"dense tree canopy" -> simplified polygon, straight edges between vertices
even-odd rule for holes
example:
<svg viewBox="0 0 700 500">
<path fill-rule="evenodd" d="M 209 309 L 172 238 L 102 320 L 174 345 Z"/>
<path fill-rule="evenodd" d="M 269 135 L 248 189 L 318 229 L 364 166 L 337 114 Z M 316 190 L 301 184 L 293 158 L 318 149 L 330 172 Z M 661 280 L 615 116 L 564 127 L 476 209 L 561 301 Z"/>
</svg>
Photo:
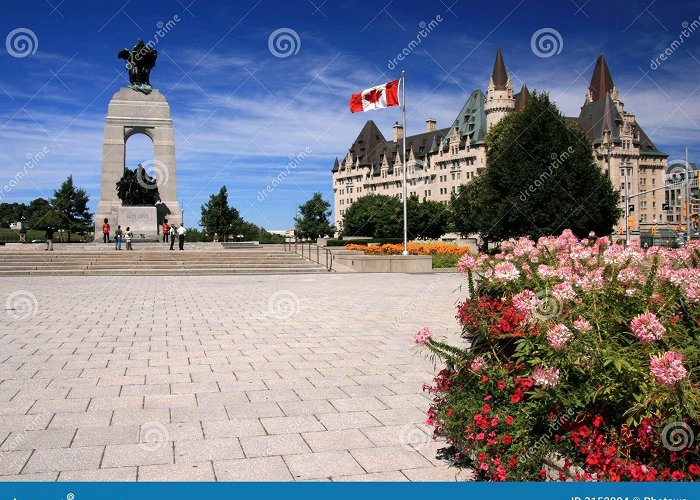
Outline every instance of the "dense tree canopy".
<svg viewBox="0 0 700 500">
<path fill-rule="evenodd" d="M 60 217 L 60 227 L 67 230 L 69 241 L 71 233 L 88 231 L 92 229 L 93 221 L 92 215 L 88 208 L 89 197 L 84 189 L 75 187 L 71 174 L 55 192 L 50 204 L 57 216 Z"/>
<path fill-rule="evenodd" d="M 366 236 L 376 238 L 401 238 L 403 234 L 403 205 L 400 199 L 391 196 L 371 194 L 362 197 L 355 201 L 345 213 L 343 234 L 353 236 Z M 450 221 L 449 213 L 445 206 L 437 202 L 427 200 L 422 202 L 416 197 L 410 197 L 408 201 L 408 231 L 410 239 L 432 239 L 437 238 L 448 232 Z"/>
<path fill-rule="evenodd" d="M 226 186 L 222 186 L 218 194 L 212 194 L 208 202 L 201 206 L 201 217 L 199 224 L 204 228 L 206 232 L 212 235 L 216 232 L 223 240 L 226 234 L 235 232 L 234 225 L 239 223 L 240 215 L 237 209 L 229 205 L 228 200 L 228 194 Z"/>
<path fill-rule="evenodd" d="M 295 222 L 295 228 L 297 236 L 304 238 L 310 238 L 314 239 L 320 237 L 334 235 L 335 229 L 330 222 L 330 217 L 332 213 L 329 202 L 323 200 L 321 193 L 317 192 L 306 202 L 299 206 L 299 214 L 294 218 Z"/>
<path fill-rule="evenodd" d="M 546 94 L 534 93 L 522 112 L 510 114 L 498 123 L 486 136 L 487 152 L 487 167 L 477 180 L 471 181 L 451 202 L 454 228 L 462 233 L 477 232 L 486 240 L 503 240 L 511 237 L 528 236 L 534 238 L 544 235 L 557 235 L 568 227 L 580 238 L 592 231 L 600 235 L 610 234 L 619 217 L 618 198 L 610 180 L 595 163 L 590 143 L 582 130 L 574 124 L 568 123 Z"/>
</svg>

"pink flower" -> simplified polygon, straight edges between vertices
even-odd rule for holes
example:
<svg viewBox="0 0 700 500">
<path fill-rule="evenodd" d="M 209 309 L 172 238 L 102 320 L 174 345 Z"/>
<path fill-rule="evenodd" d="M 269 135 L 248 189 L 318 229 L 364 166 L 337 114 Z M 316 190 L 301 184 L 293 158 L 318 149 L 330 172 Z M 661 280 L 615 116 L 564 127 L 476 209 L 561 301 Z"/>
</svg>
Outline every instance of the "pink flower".
<svg viewBox="0 0 700 500">
<path fill-rule="evenodd" d="M 590 322 L 581 316 L 579 316 L 573 323 L 574 328 L 583 333 L 591 332 L 593 328 Z"/>
<path fill-rule="evenodd" d="M 553 287 L 552 292 L 553 296 L 560 301 L 573 300 L 576 298 L 576 294 L 570 282 L 564 282 Z"/>
<path fill-rule="evenodd" d="M 456 267 L 457 271 L 461 273 L 465 274 L 469 271 L 473 271 L 477 269 L 480 264 L 478 260 L 468 253 L 465 253 L 460 259 Z"/>
<path fill-rule="evenodd" d="M 635 283 L 639 284 L 641 281 L 641 275 L 638 269 L 634 268 L 625 268 L 620 271 L 618 275 L 618 281 L 625 285 L 635 284 Z"/>
<path fill-rule="evenodd" d="M 537 309 L 541 305 L 541 301 L 533 291 L 526 289 L 515 295 L 512 300 L 513 302 L 513 307 L 520 312 L 528 315 Z"/>
<path fill-rule="evenodd" d="M 683 356 L 681 353 L 677 353 L 673 351 L 668 351 L 656 356 L 652 356 L 650 364 L 651 373 L 658 382 L 664 385 L 672 386 L 687 377 L 687 370 L 682 366 Z"/>
<path fill-rule="evenodd" d="M 666 330 L 662 323 L 658 319 L 654 313 L 647 313 L 645 314 L 639 315 L 633 319 L 630 325 L 632 332 L 641 343 L 650 343 L 663 337 Z"/>
<path fill-rule="evenodd" d="M 558 369 L 554 368 L 545 368 L 541 366 L 536 366 L 533 371 L 533 380 L 535 385 L 542 387 L 546 389 L 555 387 L 559 384 L 560 380 L 560 373 Z"/>
<path fill-rule="evenodd" d="M 483 356 L 478 356 L 472 360 L 470 367 L 472 371 L 477 372 L 479 372 L 487 368 L 488 365 L 487 365 L 486 361 Z"/>
<path fill-rule="evenodd" d="M 511 262 L 503 262 L 496 265 L 494 270 L 494 274 L 493 276 L 497 279 L 504 281 L 513 281 L 518 279 L 520 275 L 520 270 Z"/>
<path fill-rule="evenodd" d="M 537 271 L 540 276 L 544 279 L 548 279 L 553 278 L 557 276 L 557 274 L 556 270 L 551 267 L 552 266 L 542 264 L 538 266 Z"/>
<path fill-rule="evenodd" d="M 696 303 L 700 302 L 700 282 L 695 282 L 689 284 L 685 292 L 687 300 L 691 303 Z"/>
<path fill-rule="evenodd" d="M 424 345 L 428 343 L 431 338 L 433 334 L 432 330 L 426 326 L 416 332 L 413 337 L 414 342 L 419 345 Z"/>
<path fill-rule="evenodd" d="M 546 337 L 551 346 L 556 350 L 560 350 L 564 348 L 569 341 L 573 338 L 573 334 L 563 323 L 558 323 L 551 328 L 547 333 Z"/>
</svg>

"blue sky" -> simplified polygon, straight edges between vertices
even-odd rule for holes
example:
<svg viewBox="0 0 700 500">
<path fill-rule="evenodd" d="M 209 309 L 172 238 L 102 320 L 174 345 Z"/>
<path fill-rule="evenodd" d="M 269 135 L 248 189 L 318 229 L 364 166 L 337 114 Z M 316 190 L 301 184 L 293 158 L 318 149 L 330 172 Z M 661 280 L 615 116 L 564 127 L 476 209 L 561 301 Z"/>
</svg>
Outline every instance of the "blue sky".
<svg viewBox="0 0 700 500">
<path fill-rule="evenodd" d="M 401 67 L 407 71 L 408 134 L 421 132 L 427 117 L 437 118 L 439 127 L 448 127 L 473 89 L 485 90 L 498 46 L 517 89 L 525 81 L 530 90 L 547 90 L 566 115 L 578 115 L 597 55 L 604 52 L 623 102 L 661 150 L 678 159 L 687 145 L 691 161 L 700 160 L 700 30 L 689 25 L 700 18 L 700 5 L 692 1 L 641 1 L 531 0 L 476 3 L 465 0 L 407 1 L 264 0 L 225 2 L 197 0 L 163 1 L 126 1 L 28 0 L 3 4 L 0 45 L 0 186 L 14 178 L 29 156 L 46 149 L 46 157 L 2 197 L 2 201 L 28 201 L 39 196 L 49 197 L 68 173 L 90 194 L 93 210 L 98 202 L 103 128 L 109 100 L 128 80 L 122 61 L 115 57 L 120 48 L 133 46 L 137 39 L 153 40 L 162 22 L 175 24 L 155 45 L 160 54 L 150 82 L 168 98 L 174 123 L 179 197 L 184 201 L 186 224 L 198 223 L 201 204 L 224 184 L 229 188 L 230 201 L 249 220 L 271 230 L 290 228 L 297 206 L 317 191 L 332 201 L 331 169 L 335 156 L 342 157 L 367 119 L 374 119 L 389 138 L 393 122 L 400 119 L 398 108 L 351 115 L 347 105 L 350 94 L 398 77 Z M 152 146 L 145 136 L 133 136 L 127 144 L 127 166 L 152 159 Z M 311 151 L 297 168 L 261 202 L 258 194 L 287 167 L 290 157 Z M 396 69 L 390 62 L 433 20 L 432 30 Z M 291 53 L 269 44 L 271 34 L 280 28 L 293 33 Z M 558 33 L 554 53 L 531 43 L 534 32 Z M 680 38 L 684 42 L 654 68 L 651 62 Z M 13 46 L 11 41 L 29 30 L 35 38 L 26 46 Z"/>
</svg>

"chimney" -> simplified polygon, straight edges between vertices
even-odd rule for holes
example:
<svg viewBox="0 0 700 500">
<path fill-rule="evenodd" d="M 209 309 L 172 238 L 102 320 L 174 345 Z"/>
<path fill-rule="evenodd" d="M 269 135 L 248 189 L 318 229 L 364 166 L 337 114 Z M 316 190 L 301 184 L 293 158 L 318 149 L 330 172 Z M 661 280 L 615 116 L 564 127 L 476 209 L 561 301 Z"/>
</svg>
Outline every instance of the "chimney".
<svg viewBox="0 0 700 500">
<path fill-rule="evenodd" d="M 394 126 L 393 127 L 393 142 L 397 142 L 401 139 L 403 138 L 403 126 L 397 122 L 396 122 Z"/>
<path fill-rule="evenodd" d="M 435 118 L 429 118 L 425 120 L 426 127 L 425 128 L 426 133 L 427 132 L 432 132 L 436 130 L 436 126 L 437 122 Z"/>
</svg>

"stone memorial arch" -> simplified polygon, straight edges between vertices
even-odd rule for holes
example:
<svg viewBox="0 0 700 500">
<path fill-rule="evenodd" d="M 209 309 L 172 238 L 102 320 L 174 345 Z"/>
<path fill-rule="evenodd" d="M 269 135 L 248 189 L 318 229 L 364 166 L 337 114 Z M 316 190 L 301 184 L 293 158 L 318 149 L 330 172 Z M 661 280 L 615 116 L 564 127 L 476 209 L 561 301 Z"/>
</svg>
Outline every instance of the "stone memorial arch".
<svg viewBox="0 0 700 500">
<path fill-rule="evenodd" d="M 136 62 L 128 62 L 127 67 L 130 71 L 131 86 L 120 89 L 112 98 L 108 106 L 103 143 L 101 183 L 100 187 L 101 195 L 97 206 L 95 240 L 101 239 L 103 219 L 108 218 L 113 232 L 119 224 L 124 230 L 134 217 L 131 227 L 138 227 L 139 219 L 143 224 L 144 214 L 133 215 L 140 207 L 123 207 L 117 193 L 116 184 L 123 176 L 125 167 L 133 169 L 136 165 L 125 165 L 127 139 L 136 134 L 143 134 L 150 138 L 153 144 L 153 162 L 143 162 L 143 167 L 156 178 L 161 202 L 156 205 L 157 221 L 148 221 L 148 227 L 153 226 L 152 233 L 156 234 L 158 225 L 166 218 L 171 222 L 181 224 L 181 215 L 177 197 L 176 178 L 176 164 L 173 125 L 170 115 L 170 107 L 164 95 L 150 86 L 150 81 L 138 81 L 138 75 L 132 75 L 136 64 L 142 64 L 141 59 L 136 59 Z M 137 55 L 138 43 L 133 53 Z"/>
</svg>

